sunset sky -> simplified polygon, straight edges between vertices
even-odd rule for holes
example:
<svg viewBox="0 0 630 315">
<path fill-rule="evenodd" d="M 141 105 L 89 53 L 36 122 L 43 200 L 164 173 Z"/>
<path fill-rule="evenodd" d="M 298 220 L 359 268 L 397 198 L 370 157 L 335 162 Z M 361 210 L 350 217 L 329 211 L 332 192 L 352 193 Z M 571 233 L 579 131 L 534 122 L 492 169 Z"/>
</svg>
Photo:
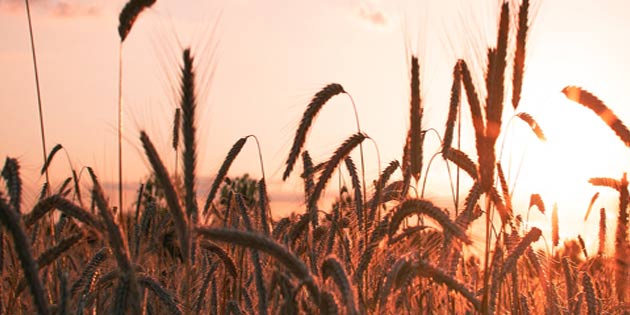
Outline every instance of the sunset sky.
<svg viewBox="0 0 630 315">
<path fill-rule="evenodd" d="M 358 108 L 362 128 L 378 145 L 382 167 L 400 157 L 408 124 L 408 51 L 419 54 L 422 68 L 422 94 L 426 128 L 432 127 L 443 133 L 447 110 L 452 68 L 457 58 L 465 58 L 480 82 L 483 68 L 479 61 L 488 45 L 495 41 L 498 1 L 387 1 L 383 0 L 259 1 L 193 1 L 157 0 L 155 6 L 140 16 L 123 46 L 123 79 L 125 155 L 125 182 L 131 195 L 149 172 L 139 140 L 139 131 L 146 129 L 170 169 L 175 158 L 171 145 L 172 116 L 177 103 L 178 71 L 182 49 L 191 45 L 198 67 L 199 194 L 205 195 L 212 179 L 232 144 L 239 138 L 253 133 L 260 139 L 275 212 L 301 211 L 302 191 L 298 169 L 287 183 L 281 181 L 282 168 L 301 115 L 312 95 L 329 82 L 339 82 L 352 96 Z M 514 120 L 508 130 L 502 162 L 513 183 L 521 160 L 525 155 L 514 193 L 518 213 L 525 215 L 531 193 L 541 193 L 549 209 L 557 202 L 560 210 L 561 235 L 573 237 L 597 226 L 597 210 L 584 225 L 583 217 L 593 192 L 603 192 L 595 208 L 607 207 L 610 219 L 616 216 L 616 192 L 590 187 L 588 177 L 619 177 L 629 169 L 630 152 L 595 114 L 565 99 L 560 92 L 565 85 L 579 85 L 599 96 L 623 120 L 630 121 L 627 92 L 630 82 L 630 48 L 628 44 L 630 4 L 625 1 L 550 0 L 536 1 L 532 12 L 521 110 L 530 113 L 539 122 L 549 141 L 540 144 L 523 122 Z M 111 189 L 117 180 L 116 139 L 117 82 L 119 38 L 117 33 L 118 13 L 126 1 L 66 0 L 31 0 L 48 147 L 49 151 L 58 142 L 66 148 L 75 167 L 92 166 Z M 32 205 L 43 180 L 38 174 L 42 164 L 35 88 L 24 1 L 0 0 L 0 118 L 0 155 L 19 158 L 26 188 L 25 205 Z M 344 95 L 333 98 L 317 119 L 305 145 L 317 162 L 322 161 L 348 136 L 356 131 L 350 100 Z M 449 201 L 450 191 L 443 161 L 438 157 L 430 170 L 426 197 Z M 234 164 L 231 176 L 249 172 L 254 178 L 260 175 L 255 145 L 249 142 Z M 367 179 L 374 179 L 379 168 L 373 143 L 365 142 Z M 70 174 L 64 155 L 58 155 L 52 168 L 54 184 L 58 185 Z M 431 135 L 426 142 L 425 165 L 440 143 Z M 547 225 L 547 218 L 532 212 L 532 224 Z M 462 147 L 471 157 L 477 157 L 473 145 L 466 140 Z M 515 113 L 507 101 L 504 122 Z M 470 120 L 463 121 L 463 132 L 470 134 Z M 336 179 L 328 187 L 331 196 L 337 188 Z M 117 198 L 113 190 L 109 192 L 112 202 Z"/>
</svg>

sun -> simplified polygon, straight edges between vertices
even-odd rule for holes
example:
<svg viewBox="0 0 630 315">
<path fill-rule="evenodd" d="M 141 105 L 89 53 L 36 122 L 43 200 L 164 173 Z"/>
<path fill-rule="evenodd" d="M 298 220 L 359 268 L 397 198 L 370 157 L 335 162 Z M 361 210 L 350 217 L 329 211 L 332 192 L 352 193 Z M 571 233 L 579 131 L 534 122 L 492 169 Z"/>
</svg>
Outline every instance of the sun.
<svg viewBox="0 0 630 315">
<path fill-rule="evenodd" d="M 518 119 L 512 119 L 505 131 L 505 145 L 501 161 L 510 182 L 515 205 L 515 215 L 529 216 L 530 226 L 536 226 L 548 231 L 550 227 L 552 205 L 557 204 L 562 238 L 574 238 L 581 234 L 591 245 L 596 243 L 598 215 L 593 213 L 588 220 L 584 220 L 590 200 L 595 193 L 603 192 L 594 206 L 595 210 L 606 208 L 608 212 L 617 213 L 618 195 L 612 191 L 592 186 L 588 179 L 596 177 L 607 177 L 618 179 L 628 170 L 629 150 L 610 127 L 591 110 L 567 98 L 560 90 L 555 93 L 532 98 L 543 101 L 535 106 L 523 106 L 524 111 L 531 110 L 531 114 L 545 134 L 546 142 L 536 138 L 529 125 Z M 536 211 L 528 212 L 530 194 L 539 193 L 549 210 L 545 215 Z"/>
</svg>

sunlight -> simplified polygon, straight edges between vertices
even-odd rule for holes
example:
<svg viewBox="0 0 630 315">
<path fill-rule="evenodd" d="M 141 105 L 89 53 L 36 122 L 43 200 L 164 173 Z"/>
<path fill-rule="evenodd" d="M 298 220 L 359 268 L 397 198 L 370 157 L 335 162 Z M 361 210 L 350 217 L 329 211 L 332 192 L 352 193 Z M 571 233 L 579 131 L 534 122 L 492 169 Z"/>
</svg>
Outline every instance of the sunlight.
<svg viewBox="0 0 630 315">
<path fill-rule="evenodd" d="M 520 214 L 526 218 L 530 194 L 537 193 L 541 195 L 548 211 L 543 215 L 536 210 L 532 210 L 529 215 L 531 225 L 539 227 L 544 231 L 550 232 L 551 210 L 554 204 L 558 203 L 561 239 L 576 238 L 578 234 L 583 236 L 588 247 L 596 246 L 596 239 L 599 216 L 598 211 L 603 206 L 608 212 L 616 213 L 618 208 L 618 195 L 614 191 L 589 184 L 588 179 L 595 177 L 609 177 L 618 179 L 627 171 L 628 149 L 599 117 L 581 105 L 567 99 L 559 90 L 553 95 L 534 95 L 531 99 L 544 100 L 542 106 L 537 106 L 538 110 L 532 113 L 546 135 L 547 141 L 542 142 L 537 139 L 527 124 L 517 119 L 511 123 L 502 162 L 505 168 L 509 170 L 506 175 L 514 190 L 515 215 Z M 583 220 L 591 198 L 595 192 L 602 192 L 588 220 Z M 525 103 L 524 108 L 535 108 Z M 614 222 L 609 216 L 608 221 Z"/>
</svg>

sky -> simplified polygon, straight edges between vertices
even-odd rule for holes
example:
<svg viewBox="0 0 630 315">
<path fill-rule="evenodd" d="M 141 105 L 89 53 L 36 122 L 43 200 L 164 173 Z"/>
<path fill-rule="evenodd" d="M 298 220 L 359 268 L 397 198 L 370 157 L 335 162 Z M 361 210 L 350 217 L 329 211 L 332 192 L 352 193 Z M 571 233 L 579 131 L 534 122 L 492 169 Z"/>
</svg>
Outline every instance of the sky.
<svg viewBox="0 0 630 315">
<path fill-rule="evenodd" d="M 281 180 L 284 163 L 301 116 L 312 95 L 331 81 L 342 84 L 355 102 L 363 131 L 374 140 L 365 144 L 366 167 L 368 182 L 393 159 L 400 159 L 408 124 L 409 54 L 419 54 L 422 71 L 422 96 L 425 115 L 423 125 L 443 133 L 447 110 L 452 68 L 458 58 L 463 58 L 470 64 L 477 81 L 481 81 L 486 46 L 493 45 L 497 24 L 498 0 L 405 1 L 363 0 L 281 1 L 190 1 L 161 0 L 139 17 L 122 48 L 124 117 L 124 178 L 128 202 L 149 171 L 139 140 L 139 130 L 146 130 L 171 170 L 175 159 L 171 145 L 172 116 L 178 101 L 178 77 L 182 50 L 190 46 L 196 61 L 198 88 L 199 193 L 203 196 L 232 144 L 239 138 L 253 133 L 260 140 L 274 214 L 283 214 L 303 209 L 299 168 L 286 183 Z M 599 220 L 595 214 L 584 223 L 583 217 L 592 194 L 600 190 L 602 194 L 594 207 L 606 207 L 610 218 L 616 217 L 616 192 L 592 188 L 587 181 L 589 177 L 619 177 L 628 170 L 629 151 L 597 117 L 579 105 L 566 100 L 560 92 L 566 85 L 579 85 L 599 96 L 622 120 L 630 118 L 625 87 L 630 86 L 627 35 L 630 31 L 630 22 L 624 15 L 630 5 L 623 1 L 554 0 L 533 2 L 522 102 L 518 111 L 528 112 L 539 122 L 549 141 L 541 144 L 522 121 L 512 120 L 497 148 L 505 141 L 501 156 L 511 184 L 518 214 L 526 216 L 530 193 L 541 193 L 549 209 L 557 202 L 565 238 L 591 233 Z M 62 143 L 74 168 L 92 166 L 108 189 L 113 205 L 117 199 L 116 123 L 119 41 L 117 31 L 118 13 L 126 1 L 82 0 L 31 0 L 48 150 Z M 17 157 L 25 183 L 25 205 L 32 205 L 44 180 L 39 174 L 42 163 L 37 104 L 25 6 L 21 0 L 0 0 L 0 118 L 0 156 Z M 319 114 L 305 145 L 316 161 L 324 161 L 344 139 L 356 131 L 351 99 L 344 95 L 335 97 Z M 425 196 L 449 208 L 450 190 L 445 164 L 439 156 L 430 166 Z M 261 176 L 255 143 L 249 141 L 229 172 L 233 177 L 246 172 L 257 179 Z M 51 168 L 54 183 L 60 184 L 70 173 L 66 157 L 60 154 Z M 440 146 L 436 136 L 429 136 L 425 145 L 425 165 Z M 530 212 L 531 223 L 548 230 L 550 215 Z M 472 157 L 477 156 L 470 138 L 463 137 L 462 149 Z M 338 188 L 337 179 L 329 185 L 328 198 L 334 196 Z M 470 135 L 470 120 L 463 120 L 462 133 Z M 515 113 L 506 102 L 505 123 Z"/>
</svg>

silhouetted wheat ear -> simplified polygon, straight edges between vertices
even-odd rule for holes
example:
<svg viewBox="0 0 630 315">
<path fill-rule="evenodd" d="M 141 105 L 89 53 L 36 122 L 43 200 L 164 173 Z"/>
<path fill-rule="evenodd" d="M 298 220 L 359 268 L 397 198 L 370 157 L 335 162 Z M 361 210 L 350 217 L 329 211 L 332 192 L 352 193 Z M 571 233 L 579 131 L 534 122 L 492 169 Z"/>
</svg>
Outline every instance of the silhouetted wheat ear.
<svg viewBox="0 0 630 315">
<path fill-rule="evenodd" d="M 108 256 L 108 249 L 105 247 L 103 247 L 92 256 L 85 266 L 79 278 L 75 282 L 72 286 L 70 291 L 72 296 L 79 292 L 79 290 L 88 286 L 92 283 L 94 275 L 100 265 L 105 261 Z"/>
<path fill-rule="evenodd" d="M 470 108 L 471 117 L 473 124 L 475 132 L 475 138 L 478 142 L 484 136 L 485 132 L 485 125 L 483 115 L 481 110 L 481 106 L 478 94 L 471 76 L 471 74 L 465 61 L 461 59 L 460 64 L 462 81 L 467 98 Z"/>
<path fill-rule="evenodd" d="M 567 303 L 572 303 L 576 294 L 577 289 L 575 285 L 575 279 L 573 275 L 573 271 L 570 265 L 568 257 L 564 256 L 561 260 L 561 264 L 563 272 L 564 272 L 566 288 Z"/>
<path fill-rule="evenodd" d="M 532 243 L 536 242 L 540 237 L 542 233 L 540 229 L 533 227 L 521 240 L 515 248 L 509 253 L 502 266 L 502 270 L 500 275 L 500 279 L 504 277 L 514 269 L 519 258 L 522 256 Z"/>
<path fill-rule="evenodd" d="M 377 213 L 378 208 L 381 203 L 383 191 L 387 183 L 394 172 L 400 167 L 400 163 L 396 160 L 394 160 L 385 168 L 379 177 L 375 185 L 375 191 L 370 203 L 370 211 L 366 220 L 366 225 L 367 229 L 370 229 L 373 221 L 376 219 Z"/>
<path fill-rule="evenodd" d="M 500 163 L 497 163 L 497 171 L 499 179 L 499 183 L 501 187 L 503 199 L 505 202 L 506 207 L 507 207 L 509 212 L 512 213 L 512 207 L 511 194 L 510 194 L 508 186 Z"/>
<path fill-rule="evenodd" d="M 308 204 L 308 209 L 316 208 L 320 196 L 328 181 L 337 167 L 349 153 L 368 137 L 362 133 L 356 133 L 344 141 L 335 151 L 331 157 L 326 163 L 324 170 L 323 170 L 313 191 Z"/>
<path fill-rule="evenodd" d="M 315 171 L 313 162 L 311 157 L 307 150 L 302 151 L 303 169 L 303 173 L 301 176 L 304 181 L 304 192 L 305 200 L 307 203 L 313 190 L 315 185 L 314 180 Z"/>
<path fill-rule="evenodd" d="M 626 146 L 630 147 L 630 131 L 625 125 L 599 98 L 587 91 L 575 86 L 567 86 L 562 91 L 567 98 L 580 104 L 590 109 L 602 119 L 617 135 Z"/>
<path fill-rule="evenodd" d="M 592 197 L 589 203 L 589 205 L 586 212 L 584 219 L 584 221 L 588 221 L 587 220 L 591 212 L 595 202 L 599 196 L 599 192 L 596 192 Z"/>
<path fill-rule="evenodd" d="M 214 180 L 207 198 L 204 208 L 203 214 L 206 215 L 217 192 L 231 165 L 238 155 L 243 147 L 247 140 L 247 137 L 243 137 L 238 140 L 234 144 L 229 151 L 218 172 Z"/>
<path fill-rule="evenodd" d="M 174 118 L 173 122 L 172 143 L 172 148 L 177 151 L 179 147 L 179 143 L 181 124 L 181 108 L 177 107 L 175 110 Z"/>
<path fill-rule="evenodd" d="M 359 230 L 363 229 L 364 222 L 363 213 L 363 200 L 361 184 L 356 167 L 351 157 L 345 157 L 345 164 L 351 179 L 354 195 L 355 209 L 354 209 L 357 217 Z"/>
<path fill-rule="evenodd" d="M 319 300 L 320 293 L 319 288 L 316 284 L 308 268 L 297 256 L 292 253 L 285 247 L 279 244 L 273 240 L 261 234 L 254 232 L 249 232 L 231 229 L 221 229 L 206 227 L 198 227 L 194 230 L 201 236 L 210 239 L 247 247 L 265 252 L 275 258 L 281 263 L 298 278 L 304 282 L 311 295 L 315 301 Z"/>
<path fill-rule="evenodd" d="M 477 165 L 463 152 L 457 149 L 453 148 L 448 148 L 443 154 L 446 159 L 452 162 L 467 173 L 474 181 L 477 181 L 478 179 Z"/>
<path fill-rule="evenodd" d="M 63 148 L 61 144 L 56 144 L 58 145 L 55 145 L 48 155 L 42 168 L 40 174 L 44 174 L 49 167 L 52 162 L 52 160 L 57 152 Z"/>
<path fill-rule="evenodd" d="M 218 245 L 206 240 L 200 241 L 200 247 L 212 253 L 218 257 L 221 261 L 224 266 L 224 268 L 233 278 L 237 278 L 237 270 L 236 266 L 234 262 L 227 252 L 220 247 Z"/>
<path fill-rule="evenodd" d="M 524 112 L 519 112 L 521 113 L 516 114 L 516 116 L 528 124 L 532 130 L 539 140 L 543 141 L 547 141 L 543 131 L 540 126 L 533 117 L 529 114 Z"/>
<path fill-rule="evenodd" d="M 583 288 L 586 295 L 587 307 L 588 312 L 586 313 L 589 315 L 594 315 L 598 314 L 597 311 L 597 299 L 591 278 L 587 273 L 583 273 L 582 280 Z"/>
<path fill-rule="evenodd" d="M 428 262 L 418 256 L 416 252 L 414 263 L 417 267 L 420 275 L 431 278 L 434 281 L 446 285 L 449 289 L 454 291 L 458 293 L 468 300 L 472 304 L 476 310 L 481 310 L 481 303 L 469 289 L 462 283 L 458 281 L 454 278 L 448 275 L 440 269 L 432 265 Z"/>
<path fill-rule="evenodd" d="M 462 60 L 458 60 L 454 67 L 453 72 L 453 81 L 451 89 L 451 94 L 450 99 L 449 108 L 443 140 L 442 147 L 442 154 L 444 155 L 451 146 L 453 139 L 453 133 L 455 122 L 457 118 L 458 109 L 460 105 L 461 101 L 461 66 Z"/>
<path fill-rule="evenodd" d="M 166 290 L 159 282 L 159 281 L 147 275 L 139 275 L 138 280 L 141 285 L 148 289 L 167 307 L 169 314 L 183 314 L 181 307 L 175 296 L 171 293 Z"/>
<path fill-rule="evenodd" d="M 603 255 L 605 253 L 606 249 L 606 209 L 601 207 L 600 212 L 599 230 L 598 237 L 599 241 L 598 246 L 598 253 L 599 255 Z"/>
<path fill-rule="evenodd" d="M 182 130 L 184 145 L 183 159 L 185 195 L 186 214 L 193 222 L 197 222 L 198 216 L 198 212 L 196 198 L 195 182 L 196 160 L 197 155 L 196 148 L 196 140 L 195 113 L 197 105 L 196 99 L 195 82 L 194 59 L 189 48 L 184 50 L 183 55 L 183 65 L 181 69 L 181 98 L 180 105 L 182 112 Z"/>
<path fill-rule="evenodd" d="M 444 230 L 448 230 L 451 234 L 458 238 L 465 243 L 470 245 L 472 243 L 464 231 L 451 220 L 448 215 L 429 201 L 420 199 L 407 199 L 395 208 L 389 228 L 389 234 L 392 235 L 397 232 L 403 220 L 408 217 L 414 215 L 426 215 L 441 225 Z"/>
<path fill-rule="evenodd" d="M 150 139 L 144 131 L 141 131 L 140 138 L 147 156 L 155 174 L 156 178 L 164 190 L 164 194 L 168 207 L 167 207 L 173 219 L 175 229 L 179 239 L 184 259 L 187 260 L 190 256 L 190 236 L 186 217 L 181 207 L 180 200 L 174 187 L 169 175 L 156 150 Z"/>
<path fill-rule="evenodd" d="M 545 214 L 545 210 L 546 211 L 544 203 L 540 194 L 531 194 L 530 199 L 530 201 L 528 209 L 532 207 L 532 206 L 536 206 L 542 214 Z"/>
<path fill-rule="evenodd" d="M 357 309 L 356 307 L 353 289 L 350 282 L 348 277 L 342 265 L 336 257 L 337 256 L 329 256 L 324 259 L 321 268 L 322 276 L 324 281 L 328 278 L 332 277 L 334 281 L 338 287 L 342 295 L 343 302 L 347 307 L 347 314 L 357 314 Z"/>
<path fill-rule="evenodd" d="M 18 217 L 17 213 L 5 202 L 4 198 L 0 198 L 0 221 L 11 234 L 14 242 L 14 246 L 25 274 L 24 275 L 27 280 L 38 314 L 43 315 L 49 314 L 49 306 L 44 289 L 44 287 L 38 273 L 38 268 L 35 259 L 33 258 L 31 246 Z"/>
<path fill-rule="evenodd" d="M 67 237 L 60 241 L 53 247 L 47 249 L 35 260 L 39 268 L 43 268 L 54 262 L 58 258 L 67 251 L 79 243 L 84 237 L 83 232 L 78 232 Z"/>
<path fill-rule="evenodd" d="M 306 139 L 306 136 L 315 118 L 321 109 L 332 97 L 345 92 L 344 88 L 340 84 L 332 83 L 326 86 L 314 95 L 307 107 L 303 115 L 298 128 L 296 131 L 293 143 L 286 162 L 286 168 L 283 174 L 283 181 L 288 178 L 303 147 Z"/>
<path fill-rule="evenodd" d="M 19 173 L 19 164 L 17 160 L 18 159 L 7 157 L 3 168 L 1 174 L 5 181 L 9 194 L 10 200 L 10 204 L 13 209 L 19 217 L 21 212 L 22 192 L 22 182 Z"/>
<path fill-rule="evenodd" d="M 585 242 L 581 235 L 579 235 L 577 236 L 580 247 L 586 259 L 588 259 L 589 256 L 587 250 Z"/>
<path fill-rule="evenodd" d="M 529 0 L 523 0 L 519 8 L 516 38 L 516 47 L 514 55 L 513 72 L 512 85 L 513 89 L 512 94 L 512 104 L 514 109 L 516 110 L 520 102 L 525 64 L 526 50 L 526 41 L 529 25 Z"/>
<path fill-rule="evenodd" d="M 157 0 L 129 0 L 123 8 L 119 16 L 119 21 L 118 32 L 122 43 L 125 40 L 131 29 L 136 19 L 141 12 L 145 9 L 153 5 Z"/>
<path fill-rule="evenodd" d="M 486 116 L 487 120 L 486 131 L 486 135 L 491 141 L 493 145 L 500 132 L 503 107 L 505 74 L 507 51 L 509 27 L 510 21 L 509 6 L 509 2 L 503 2 L 501 9 L 497 39 L 497 45 L 496 49 L 489 59 L 487 93 Z"/>
<path fill-rule="evenodd" d="M 468 220 L 474 220 L 475 215 L 474 210 L 477 203 L 481 196 L 481 190 L 479 185 L 476 181 L 471 188 L 468 194 L 465 199 L 464 206 L 464 210 L 456 219 L 455 223 L 459 226 L 466 230 L 468 224 L 472 222 Z"/>
<path fill-rule="evenodd" d="M 260 222 L 262 229 L 266 236 L 270 236 L 270 230 L 269 226 L 270 216 L 271 212 L 269 202 L 269 197 L 267 193 L 267 187 L 266 182 L 264 177 L 258 183 L 257 188 L 258 186 L 258 192 L 259 196 L 258 203 L 259 201 L 260 218 Z"/>
<path fill-rule="evenodd" d="M 422 169 L 422 161 L 423 157 L 422 150 L 422 121 L 422 110 L 420 92 L 420 70 L 419 61 L 416 56 L 411 56 L 411 71 L 410 90 L 411 94 L 410 99 L 410 124 L 407 136 L 403 161 L 403 168 L 409 167 L 412 176 L 418 181 L 420 177 Z"/>
<path fill-rule="evenodd" d="M 96 216 L 84 209 L 74 204 L 60 195 L 57 194 L 41 200 L 37 203 L 29 213 L 23 216 L 24 223 L 27 227 L 32 225 L 52 209 L 58 209 L 64 214 L 90 226 L 97 229 L 104 229 L 103 225 Z"/>
</svg>

